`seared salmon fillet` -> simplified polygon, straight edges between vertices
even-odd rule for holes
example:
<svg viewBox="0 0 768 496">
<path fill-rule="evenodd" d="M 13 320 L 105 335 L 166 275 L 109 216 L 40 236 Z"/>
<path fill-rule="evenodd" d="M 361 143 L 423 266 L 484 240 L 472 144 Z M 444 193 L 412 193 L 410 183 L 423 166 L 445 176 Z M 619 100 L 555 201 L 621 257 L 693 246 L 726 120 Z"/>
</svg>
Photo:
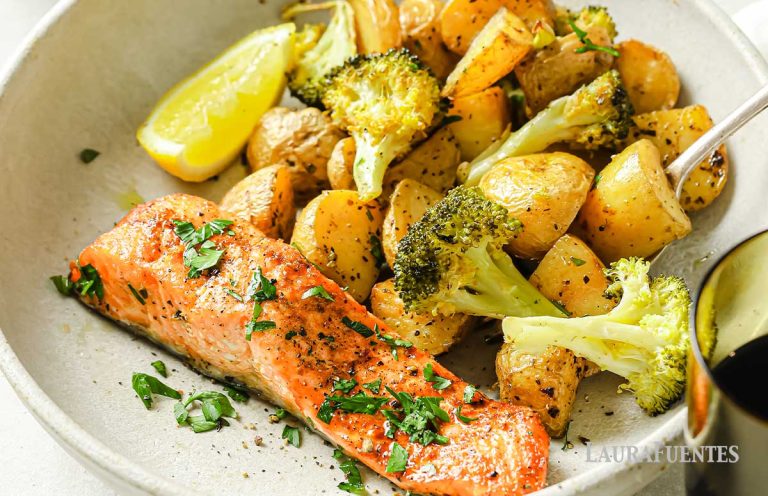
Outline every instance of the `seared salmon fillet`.
<svg viewBox="0 0 768 496">
<path fill-rule="evenodd" d="M 351 327 L 389 333 L 387 327 L 286 243 L 268 238 L 250 224 L 235 219 L 226 232 L 210 237 L 218 250 L 225 250 L 217 266 L 192 279 L 182 257 L 186 246 L 174 231 L 175 221 L 188 221 L 198 228 L 205 223 L 228 216 L 213 203 L 190 195 L 173 194 L 136 207 L 110 231 L 83 250 L 71 267 L 71 280 L 80 278 L 80 268 L 92 264 L 103 282 L 103 299 L 91 294 L 82 301 L 103 315 L 151 339 L 184 358 L 203 373 L 228 382 L 244 385 L 284 408 L 350 455 L 402 488 L 424 494 L 457 495 L 516 495 L 535 491 L 545 485 L 549 440 L 536 414 L 531 409 L 495 401 L 475 392 L 472 404 L 465 404 L 463 397 L 467 384 L 436 362 L 430 355 L 413 348 L 393 348 L 376 334 L 365 336 Z M 409 393 L 413 398 L 437 397 L 448 418 L 432 429 L 447 440 L 446 444 L 413 442 L 402 429 L 386 437 L 391 424 L 381 411 L 400 407 L 390 391 Z M 258 320 L 275 322 L 274 328 L 254 332 L 248 341 L 245 328 L 253 318 L 254 302 L 231 294 L 246 295 L 248 284 L 258 269 L 276 286 L 275 298 L 260 302 L 263 310 Z M 388 400 L 374 414 L 334 410 L 332 418 L 318 414 L 328 395 L 351 396 L 359 392 Z M 395 442 L 408 451 L 404 471 L 386 472 Z M 452 382 L 447 388 L 438 391 L 424 377 L 425 366 L 431 365 L 435 374 Z M 334 380 L 354 379 L 358 385 L 347 393 L 332 391 Z M 305 291 L 321 285 L 333 299 L 305 296 Z M 381 380 L 378 394 L 359 386 Z M 457 407 L 461 406 L 460 415 L 475 419 L 466 423 L 458 418 Z M 135 292 L 145 295 L 141 302 Z"/>
</svg>

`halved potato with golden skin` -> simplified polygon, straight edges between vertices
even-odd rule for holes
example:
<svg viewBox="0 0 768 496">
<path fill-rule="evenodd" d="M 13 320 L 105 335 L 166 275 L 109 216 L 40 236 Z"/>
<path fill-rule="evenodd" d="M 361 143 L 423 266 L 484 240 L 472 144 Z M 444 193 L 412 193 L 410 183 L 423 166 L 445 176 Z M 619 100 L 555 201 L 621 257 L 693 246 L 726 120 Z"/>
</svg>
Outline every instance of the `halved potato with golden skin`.
<svg viewBox="0 0 768 496">
<path fill-rule="evenodd" d="M 403 46 L 408 49 L 433 71 L 436 77 L 441 80 L 445 79 L 459 60 L 459 56 L 447 49 L 442 39 L 440 28 L 439 16 L 444 4 L 439 0 L 403 0 L 399 6 L 400 22 L 403 40 Z"/>
<path fill-rule="evenodd" d="M 337 142 L 329 158 L 327 165 L 328 178 L 332 189 L 356 190 L 356 185 L 354 180 L 353 169 L 356 152 L 355 140 L 351 137 L 347 137 Z"/>
<path fill-rule="evenodd" d="M 461 339 L 464 335 L 478 320 L 468 315 L 456 314 L 451 316 L 433 315 L 429 313 L 409 313 L 404 310 L 403 304 L 394 288 L 394 279 L 389 279 L 375 285 L 372 290 L 370 300 L 372 313 L 384 321 L 392 331 L 402 338 L 412 342 L 415 347 L 435 355 L 448 351 L 450 347 Z"/>
<path fill-rule="evenodd" d="M 501 87 L 494 86 L 477 93 L 453 99 L 452 108 L 448 111 L 448 116 L 457 116 L 462 119 L 448 125 L 453 132 L 461 152 L 461 159 L 465 161 L 471 161 L 480 154 L 495 141 L 499 139 L 510 124 L 511 115 L 509 101 Z"/>
<path fill-rule="evenodd" d="M 398 5 L 392 0 L 348 0 L 354 11 L 357 38 L 358 52 L 362 54 L 377 53 L 383 53 L 392 48 L 399 48 L 402 44 Z"/>
<path fill-rule="evenodd" d="M 515 67 L 531 50 L 533 38 L 531 33 L 521 19 L 502 7 L 488 22 L 472 41 L 466 53 L 448 76 L 441 93 L 444 97 L 456 98 L 476 93 L 487 88 L 512 71 Z"/>
<path fill-rule="evenodd" d="M 443 194 L 456 185 L 456 171 L 461 158 L 458 143 L 451 129 L 447 127 L 443 127 L 414 149 L 400 161 L 389 168 L 385 174 L 382 197 L 387 198 L 402 179 L 408 178 L 413 179 Z"/>
<path fill-rule="evenodd" d="M 499 162 L 482 177 L 479 186 L 487 198 L 507 208 L 511 216 L 521 221 L 524 228 L 509 242 L 508 249 L 518 257 L 540 259 L 567 230 L 586 200 L 595 173 L 591 166 L 581 159 L 568 153 L 556 152 L 507 158 Z"/>
<path fill-rule="evenodd" d="M 287 166 L 278 164 L 260 169 L 246 177 L 231 188 L 225 195 L 220 204 L 221 208 L 237 217 L 248 221 L 269 237 L 277 239 L 289 240 L 295 219 L 296 211 L 290 171 Z"/>
<path fill-rule="evenodd" d="M 651 141 L 643 139 L 634 143 L 613 158 L 595 180 L 595 186 L 589 193 L 586 201 L 572 227 L 573 231 L 588 243 L 593 250 L 607 263 L 629 256 L 644 257 L 651 256 L 667 244 L 688 234 L 691 230 L 691 223 L 678 201 L 662 167 L 659 151 Z"/>
<path fill-rule="evenodd" d="M 429 208 L 441 199 L 443 195 L 424 185 L 412 179 L 403 179 L 396 187 L 390 198 L 390 203 L 385 216 L 382 229 L 382 242 L 384 254 L 389 266 L 393 268 L 399 241 L 404 237 L 411 225 L 420 219 Z"/>
<path fill-rule="evenodd" d="M 363 202 L 355 191 L 341 190 L 330 190 L 323 192 L 307 204 L 297 219 L 291 242 L 307 259 L 318 267 L 322 273 L 343 287 L 347 286 L 350 294 L 358 301 L 363 302 L 367 297 L 379 274 L 380 266 L 375 253 L 380 238 L 383 213 L 380 205 L 377 201 Z"/>
<path fill-rule="evenodd" d="M 662 164 L 665 167 L 669 166 L 677 157 L 713 126 L 713 122 L 706 108 L 699 104 L 678 109 L 662 110 L 634 116 L 635 127 L 630 131 L 628 141 L 633 142 L 639 139 L 647 139 L 653 142 L 660 151 Z M 696 168 L 685 182 L 680 202 L 686 211 L 691 212 L 700 210 L 711 204 L 720 194 L 725 186 L 729 173 L 729 160 L 725 144 L 723 144 Z"/>
<path fill-rule="evenodd" d="M 620 42 L 615 48 L 620 52 L 620 57 L 616 58 L 614 64 L 620 75 L 625 88 L 636 113 L 642 113 L 673 108 L 677 102 L 680 90 L 680 80 L 673 62 L 666 53 L 648 44 L 633 39 Z"/>
<path fill-rule="evenodd" d="M 275 107 L 266 112 L 261 118 L 249 140 L 246 151 L 251 170 L 255 171 L 274 164 L 282 164 L 288 166 L 290 170 L 294 192 L 299 201 L 306 201 L 328 187 L 327 162 L 336 143 L 346 135 L 333 123 L 328 115 L 315 108 L 305 108 L 298 111 L 282 107 Z"/>
<path fill-rule="evenodd" d="M 584 45 L 574 32 L 562 37 L 558 37 L 555 41 L 541 49 L 533 52 L 516 66 L 515 75 L 525 96 L 527 115 L 531 117 L 543 109 L 552 101 L 560 97 L 571 94 L 583 85 L 587 84 L 611 68 L 613 56 L 602 51 L 587 51 L 581 54 L 575 51 Z M 592 27 L 588 29 L 588 37 L 595 43 L 601 45 L 611 45 L 611 39 L 609 33 L 601 27 Z"/>
<path fill-rule="evenodd" d="M 555 8 L 551 0 L 449 0 L 441 12 L 440 19 L 441 33 L 446 46 L 451 50 L 462 55 L 466 53 L 470 44 L 482 28 L 488 23 L 489 19 L 503 7 L 522 19 L 529 30 L 533 30 L 537 23 L 544 23 L 554 27 Z"/>
</svg>

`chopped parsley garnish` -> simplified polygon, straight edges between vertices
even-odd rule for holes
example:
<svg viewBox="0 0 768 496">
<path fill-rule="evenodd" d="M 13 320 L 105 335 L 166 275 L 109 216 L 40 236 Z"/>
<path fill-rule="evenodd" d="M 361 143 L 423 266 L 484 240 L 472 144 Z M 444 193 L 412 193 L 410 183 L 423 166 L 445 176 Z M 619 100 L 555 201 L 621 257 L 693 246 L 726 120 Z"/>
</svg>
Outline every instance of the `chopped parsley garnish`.
<svg viewBox="0 0 768 496">
<path fill-rule="evenodd" d="M 288 416 L 288 412 L 283 408 L 279 408 L 275 411 L 274 416 L 279 420 L 281 420 Z"/>
<path fill-rule="evenodd" d="M 478 389 L 474 386 L 470 384 L 469 384 L 464 388 L 463 399 L 464 403 L 469 404 L 473 403 L 474 401 L 474 397 L 477 390 Z"/>
<path fill-rule="evenodd" d="M 155 361 L 150 364 L 159 374 L 165 378 L 169 377 L 168 376 L 166 365 L 160 360 L 156 360 L 158 361 Z"/>
<path fill-rule="evenodd" d="M 359 334 L 366 338 L 374 335 L 374 331 L 365 325 L 360 322 L 351 320 L 349 317 L 345 316 L 342 319 L 342 323 Z"/>
<path fill-rule="evenodd" d="M 318 418 L 326 423 L 330 423 L 334 413 L 337 409 L 352 413 L 360 413 L 373 415 L 389 400 L 385 397 L 377 397 L 369 396 L 362 391 L 352 396 L 342 396 L 336 395 L 326 397 L 318 410 Z"/>
<path fill-rule="evenodd" d="M 174 407 L 174 415 L 179 425 L 189 425 L 195 433 L 205 432 L 216 429 L 220 429 L 224 425 L 229 425 L 223 417 L 236 418 L 237 414 L 227 397 L 223 393 L 212 391 L 204 391 L 206 392 L 193 393 L 186 401 L 177 403 Z M 189 415 L 188 407 L 194 403 L 199 401 L 202 415 L 195 416 Z"/>
<path fill-rule="evenodd" d="M 360 496 L 366 495 L 366 493 L 360 472 L 354 460 L 344 455 L 341 450 L 335 449 L 333 453 L 333 457 L 340 462 L 339 467 L 345 475 L 347 481 L 339 483 L 337 487 L 341 490 Z"/>
<path fill-rule="evenodd" d="M 299 448 L 301 444 L 301 435 L 300 431 L 297 427 L 293 427 L 286 425 L 283 430 L 281 437 L 282 439 L 286 439 L 290 445 Z"/>
<path fill-rule="evenodd" d="M 49 278 L 53 283 L 59 293 L 65 296 L 70 296 L 74 289 L 74 284 L 66 276 L 56 275 Z"/>
<path fill-rule="evenodd" d="M 570 257 L 571 262 L 576 266 L 581 266 L 585 264 L 586 263 L 584 260 L 574 257 Z"/>
<path fill-rule="evenodd" d="M 408 453 L 406 449 L 401 446 L 396 442 L 393 442 L 390 456 L 386 468 L 386 473 L 396 473 L 405 471 L 408 459 Z"/>
<path fill-rule="evenodd" d="M 363 384 L 362 387 L 363 388 L 370 390 L 373 394 L 378 394 L 380 390 L 382 382 L 381 378 L 380 378 L 376 380 L 368 383 Z"/>
<path fill-rule="evenodd" d="M 80 278 L 75 282 L 73 284 L 72 289 L 81 296 L 96 296 L 100 301 L 103 300 L 104 294 L 104 290 L 103 283 L 96 269 L 90 264 L 80 267 L 79 266 Z"/>
<path fill-rule="evenodd" d="M 450 440 L 436 432 L 441 422 L 446 422 L 450 420 L 448 413 L 439 406 L 443 398 L 438 397 L 419 397 L 414 399 L 411 395 L 405 392 L 396 392 L 386 386 L 387 391 L 400 403 L 400 409 L 382 410 L 382 414 L 388 419 L 391 425 L 385 434 L 392 439 L 398 429 L 409 435 L 410 441 L 425 445 L 432 443 L 447 444 Z"/>
<path fill-rule="evenodd" d="M 244 298 L 239 294 L 233 290 L 229 289 L 226 289 L 227 294 L 228 294 L 238 301 L 240 302 L 244 302 Z"/>
<path fill-rule="evenodd" d="M 231 386 L 224 386 L 224 390 L 231 399 L 237 402 L 244 403 L 249 399 L 249 395 L 247 391 L 243 388 Z"/>
<path fill-rule="evenodd" d="M 369 239 L 371 247 L 370 251 L 376 262 L 378 268 L 382 269 L 387 266 L 387 264 L 382 245 L 381 241 L 379 237 L 375 235 L 371 235 Z"/>
<path fill-rule="evenodd" d="M 375 324 L 374 329 L 377 338 L 390 346 L 392 354 L 396 361 L 399 359 L 398 355 L 397 348 L 400 347 L 408 348 L 413 346 L 412 342 L 403 339 L 397 338 L 387 335 L 381 334 L 380 330 L 377 324 Z"/>
<path fill-rule="evenodd" d="M 262 332 L 267 330 L 276 328 L 276 323 L 273 321 L 257 321 L 262 312 L 261 302 L 275 299 L 277 294 L 276 288 L 274 284 L 275 281 L 271 281 L 263 275 L 260 266 L 254 273 L 248 287 L 245 299 L 254 301 L 254 307 L 251 321 L 246 326 L 246 340 L 250 341 L 253 332 Z"/>
<path fill-rule="evenodd" d="M 455 413 L 456 417 L 462 422 L 467 424 L 473 421 L 477 420 L 477 418 L 473 418 L 462 415 L 461 412 L 463 405 L 460 405 L 456 408 Z"/>
<path fill-rule="evenodd" d="M 356 387 L 358 383 L 355 379 L 339 379 L 334 381 L 333 385 L 332 392 L 339 391 L 343 392 L 343 393 L 347 394 Z"/>
<path fill-rule="evenodd" d="M 433 389 L 438 390 L 443 390 L 449 387 L 453 382 L 434 373 L 432 364 L 428 363 L 423 370 L 424 377 L 426 381 L 432 383 Z"/>
<path fill-rule="evenodd" d="M 571 18 L 567 21 L 573 31 L 577 36 L 579 40 L 583 45 L 575 50 L 576 53 L 584 53 L 588 51 L 602 51 L 618 58 L 620 54 L 615 48 L 608 46 L 597 45 L 588 38 L 588 33 L 577 26 Z"/>
<path fill-rule="evenodd" d="M 88 148 L 84 148 L 79 154 L 79 158 L 83 164 L 88 164 L 95 160 L 100 154 L 100 152 L 94 149 Z"/>
<path fill-rule="evenodd" d="M 285 336 L 284 336 L 286 340 L 290 340 L 297 335 L 298 335 L 298 332 L 294 330 L 293 330 L 286 332 Z"/>
<path fill-rule="evenodd" d="M 197 278 L 205 271 L 216 266 L 225 250 L 217 250 L 215 244 L 208 239 L 213 235 L 224 233 L 226 227 L 232 224 L 232 220 L 216 219 L 203 225 L 199 229 L 195 229 L 192 223 L 173 219 L 175 233 L 185 245 L 185 250 L 183 255 L 184 265 L 190 269 L 186 277 Z"/>
<path fill-rule="evenodd" d="M 318 285 L 311 288 L 306 291 L 302 294 L 302 299 L 306 299 L 312 297 L 316 297 L 324 299 L 330 301 L 335 301 L 334 297 L 328 293 L 326 289 L 322 286 Z"/>
<path fill-rule="evenodd" d="M 153 401 L 152 394 L 155 394 L 175 399 L 181 399 L 180 393 L 161 382 L 158 378 L 142 373 L 134 373 L 132 376 L 132 387 L 139 397 L 147 409 L 150 409 Z"/>
<path fill-rule="evenodd" d="M 138 300 L 141 305 L 145 305 L 145 299 L 147 294 L 146 289 L 142 289 L 141 293 L 134 288 L 130 283 L 128 283 L 128 287 L 131 292 L 136 299 Z"/>
</svg>

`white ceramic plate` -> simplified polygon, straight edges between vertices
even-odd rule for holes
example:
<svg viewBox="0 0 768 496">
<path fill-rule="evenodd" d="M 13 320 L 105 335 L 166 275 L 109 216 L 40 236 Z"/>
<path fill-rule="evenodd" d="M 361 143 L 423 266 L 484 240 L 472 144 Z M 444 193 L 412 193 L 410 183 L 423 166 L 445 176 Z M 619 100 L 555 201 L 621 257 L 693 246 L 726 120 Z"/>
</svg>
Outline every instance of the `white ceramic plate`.
<svg viewBox="0 0 768 496">
<path fill-rule="evenodd" d="M 160 400 L 152 411 L 146 411 L 129 387 L 132 371 L 152 372 L 149 363 L 160 356 L 172 370 L 168 383 L 185 390 L 217 387 L 155 347 L 128 334 L 55 292 L 47 276 L 65 272 L 67 261 L 122 216 L 131 200 L 184 191 L 216 200 L 247 171 L 234 166 L 216 181 L 194 186 L 174 179 L 155 166 L 135 142 L 134 132 L 163 91 L 251 30 L 276 22 L 281 3 L 246 0 L 134 0 L 130 2 L 83 0 L 61 2 L 36 29 L 4 79 L 0 101 L 0 230 L 3 234 L 0 268 L 0 366 L 35 416 L 71 453 L 125 494 L 334 494 L 343 476 L 331 457 L 332 450 L 317 436 L 305 434 L 302 448 L 285 447 L 280 439 L 281 426 L 267 423 L 270 406 L 254 399 L 239 409 L 243 421 L 221 431 L 197 435 L 175 426 L 171 400 Z M 723 116 L 768 79 L 765 63 L 719 9 L 702 0 L 606 0 L 624 38 L 637 37 L 668 50 L 685 83 L 681 103 L 698 102 L 707 105 L 715 118 Z M 710 262 L 698 260 L 721 252 L 735 241 L 768 226 L 768 204 L 764 191 L 768 181 L 768 142 L 760 131 L 767 121 L 761 118 L 732 139 L 729 149 L 735 169 L 724 196 L 713 207 L 695 218 L 696 232 L 664 254 L 663 270 L 683 274 L 694 288 Z M 663 416 L 652 418 L 642 415 L 629 395 L 615 395 L 618 378 L 606 373 L 583 382 L 570 433 L 590 438 L 595 450 L 604 445 L 650 445 L 671 440 L 680 432 L 685 410 L 679 405 Z M 548 494 L 599 493 L 614 494 L 631 492 L 651 480 L 661 467 L 587 463 L 583 445 L 563 453 L 561 440 L 553 442 Z M 493 349 L 476 336 L 444 359 L 449 366 L 472 382 L 493 383 Z M 389 493 L 393 487 L 367 470 L 364 474 L 369 489 Z M 80 163 L 76 154 L 87 146 L 103 153 L 90 165 Z M 262 448 L 254 446 L 254 436 L 265 439 Z"/>
</svg>

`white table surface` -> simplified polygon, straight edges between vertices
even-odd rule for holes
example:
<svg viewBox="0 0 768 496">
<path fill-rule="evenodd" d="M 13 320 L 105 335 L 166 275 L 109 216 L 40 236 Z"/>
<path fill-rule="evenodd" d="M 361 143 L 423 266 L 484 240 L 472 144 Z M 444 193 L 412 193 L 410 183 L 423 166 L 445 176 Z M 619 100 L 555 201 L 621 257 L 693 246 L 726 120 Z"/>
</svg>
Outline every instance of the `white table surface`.
<svg viewBox="0 0 768 496">
<path fill-rule="evenodd" d="M 77 463 L 44 431 L 19 400 L 4 377 L 0 374 L 0 438 L 0 494 L 11 496 L 109 496 L 117 494 Z M 57 0 L 0 0 L 0 66 L 4 66 L 32 27 Z M 718 0 L 719 4 L 729 13 L 762 50 L 764 55 L 768 55 L 768 35 L 762 28 L 768 19 L 768 15 L 756 15 L 756 4 L 764 4 L 761 12 L 768 12 L 768 0 L 757 2 L 750 0 Z M 682 466 L 678 463 L 638 494 L 638 496 L 678 496 L 683 494 Z"/>
</svg>

